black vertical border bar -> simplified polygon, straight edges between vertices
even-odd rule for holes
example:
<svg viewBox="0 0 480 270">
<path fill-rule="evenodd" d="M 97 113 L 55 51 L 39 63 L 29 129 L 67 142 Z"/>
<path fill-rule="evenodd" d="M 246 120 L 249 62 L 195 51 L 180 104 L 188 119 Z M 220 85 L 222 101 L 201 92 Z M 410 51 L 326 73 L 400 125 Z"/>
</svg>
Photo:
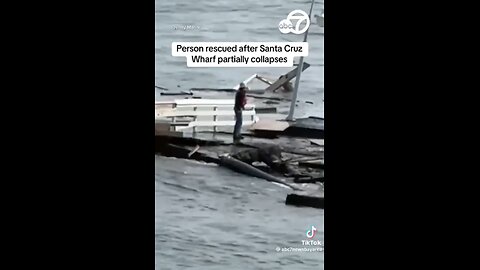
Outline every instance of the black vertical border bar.
<svg viewBox="0 0 480 270">
<path fill-rule="evenodd" d="M 28 248 L 21 263 L 31 263 L 37 267 L 68 269 L 74 267 L 81 269 L 154 269 L 155 262 L 154 143 L 154 87 L 155 5 L 152 1 L 95 1 L 42 3 L 29 14 L 21 13 L 27 24 L 19 33 L 26 36 L 22 53 L 27 56 L 21 64 L 27 67 L 18 82 L 27 82 L 20 93 L 22 100 L 18 107 L 27 114 L 29 120 L 22 116 L 18 123 L 25 130 L 15 129 L 23 137 L 16 151 L 26 159 L 17 172 L 22 178 L 22 196 L 28 199 L 27 207 L 17 211 L 27 219 L 21 223 L 24 227 L 17 241 Z"/>
</svg>

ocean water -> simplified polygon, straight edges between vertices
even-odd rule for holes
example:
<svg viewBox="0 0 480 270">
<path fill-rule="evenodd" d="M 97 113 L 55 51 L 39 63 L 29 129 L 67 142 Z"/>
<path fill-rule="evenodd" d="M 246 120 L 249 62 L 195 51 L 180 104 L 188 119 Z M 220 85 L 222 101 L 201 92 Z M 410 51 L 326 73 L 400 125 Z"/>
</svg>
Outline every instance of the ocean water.
<svg viewBox="0 0 480 270">
<path fill-rule="evenodd" d="M 191 88 L 230 88 L 247 78 L 256 73 L 269 78 L 277 78 L 293 68 L 186 68 L 186 58 L 171 56 L 171 43 L 180 41 L 191 42 L 237 42 L 241 41 L 248 42 L 274 41 L 285 42 L 303 42 L 303 35 L 283 34 L 278 30 L 278 25 L 292 10 L 301 9 L 308 13 L 310 9 L 311 1 L 307 0 L 271 0 L 267 1 L 249 0 L 199 0 L 195 1 L 187 0 L 168 1 L 164 0 L 156 0 L 155 10 L 155 81 L 156 85 L 175 90 L 187 90 Z M 311 66 L 302 73 L 300 86 L 297 100 L 314 102 L 314 105 L 305 105 L 299 109 L 300 117 L 310 115 L 323 117 L 324 67 L 324 36 L 321 28 L 312 22 L 309 31 L 308 39 L 310 54 L 305 59 Z M 311 15 L 320 15 L 323 5 L 323 1 L 316 1 Z M 190 29 L 184 30 L 187 25 Z"/>
<path fill-rule="evenodd" d="M 215 165 L 186 160 L 156 156 L 155 160 L 156 164 L 155 190 L 156 202 L 155 212 L 156 269 L 323 269 L 324 252 L 318 251 L 277 251 L 276 248 L 318 248 L 322 246 L 303 246 L 301 240 L 309 240 L 305 233 L 314 225 L 318 230 L 313 240 L 323 241 L 323 209 L 288 207 L 284 203 L 289 190 L 283 187 L 261 179 L 245 176 Z"/>
<path fill-rule="evenodd" d="M 313 225 L 318 229 L 314 240 L 323 241 L 323 226 L 324 214 L 322 209 L 292 207 L 284 204 L 289 190 L 261 179 L 246 176 L 215 165 L 186 160 L 155 156 L 155 197 L 156 201 L 155 214 L 156 269 L 323 269 L 324 252 L 314 251 L 279 251 L 275 248 L 317 248 L 321 246 L 302 246 L 302 240 L 308 240 L 306 233 Z M 225 88 L 234 86 L 254 73 L 275 78 L 287 72 L 291 68 L 187 68 L 185 59 L 171 56 L 171 43 L 177 41 L 301 41 L 303 36 L 280 34 L 277 24 L 293 10 L 300 9 L 309 12 L 310 1 L 284 0 L 257 1 L 247 0 L 240 1 L 230 0 L 178 0 L 172 1 L 156 0 L 155 5 L 155 75 L 155 85 L 181 90 L 197 87 Z M 318 26 L 312 25 L 309 31 L 310 55 L 304 60 L 312 65 L 302 74 L 298 100 L 314 100 L 315 106 L 303 106 L 299 111 L 302 115 L 323 116 L 323 36 Z M 324 2 L 317 0 L 312 14 L 320 14 Z M 190 29 L 182 30 L 188 25 Z"/>
</svg>

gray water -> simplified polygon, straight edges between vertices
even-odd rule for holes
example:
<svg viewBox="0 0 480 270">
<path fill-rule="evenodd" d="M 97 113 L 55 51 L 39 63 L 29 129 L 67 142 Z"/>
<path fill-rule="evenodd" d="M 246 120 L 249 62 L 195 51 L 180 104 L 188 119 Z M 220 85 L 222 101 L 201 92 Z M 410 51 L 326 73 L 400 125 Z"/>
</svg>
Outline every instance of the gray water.
<svg viewBox="0 0 480 270">
<path fill-rule="evenodd" d="M 301 240 L 307 240 L 305 233 L 312 225 L 319 229 L 314 239 L 323 241 L 323 210 L 311 208 L 299 208 L 285 205 L 284 202 L 289 190 L 261 179 L 248 177 L 214 165 L 194 161 L 161 157 L 156 157 L 156 235 L 156 269 L 184 269 L 190 267 L 194 269 L 323 269 L 324 252 L 314 251 L 307 252 L 303 251 L 277 252 L 276 247 L 303 248 Z"/>
<path fill-rule="evenodd" d="M 257 178 L 248 177 L 214 165 L 185 160 L 155 156 L 156 208 L 155 213 L 156 269 L 323 269 L 323 252 L 276 252 L 277 247 L 303 248 L 301 240 L 307 240 L 305 233 L 312 225 L 319 229 L 314 239 L 323 241 L 323 209 L 289 207 L 284 204 L 288 189 Z M 275 78 L 287 72 L 291 68 L 187 68 L 185 59 L 171 56 L 171 43 L 177 41 L 302 41 L 303 36 L 280 34 L 278 24 L 291 10 L 300 9 L 309 12 L 310 1 L 206 0 L 195 1 L 187 0 L 156 0 L 155 45 L 155 84 L 172 89 L 184 90 L 196 87 L 207 87 L 220 88 L 231 87 L 255 73 Z M 313 100 L 316 105 L 299 107 L 298 114 L 323 116 L 323 36 L 317 26 L 311 25 L 309 32 L 310 55 L 304 59 L 311 65 L 302 75 L 298 100 Z M 324 2 L 316 2 L 313 14 L 319 14 Z M 183 26 L 191 26 L 191 30 L 183 30 Z"/>
<path fill-rule="evenodd" d="M 156 85 L 175 90 L 186 90 L 192 88 L 230 88 L 247 78 L 256 73 L 271 78 L 277 78 L 293 68 L 186 68 L 186 58 L 171 56 L 171 43 L 180 41 L 203 42 L 259 42 L 263 41 L 296 42 L 303 42 L 303 35 L 287 34 L 282 34 L 278 29 L 279 22 L 295 9 L 301 9 L 308 13 L 311 5 L 311 0 L 270 0 L 266 1 L 252 0 L 178 0 L 172 1 L 156 0 L 155 45 L 155 81 Z M 312 23 L 309 30 L 308 40 L 310 54 L 305 59 L 311 66 L 302 73 L 298 100 L 314 101 L 314 105 L 305 105 L 298 109 L 298 117 L 309 115 L 323 117 L 324 67 L 324 37 L 319 26 Z M 323 8 L 323 2 L 316 1 L 312 14 L 319 14 Z M 190 26 L 192 30 L 183 30 L 185 26 Z"/>
</svg>

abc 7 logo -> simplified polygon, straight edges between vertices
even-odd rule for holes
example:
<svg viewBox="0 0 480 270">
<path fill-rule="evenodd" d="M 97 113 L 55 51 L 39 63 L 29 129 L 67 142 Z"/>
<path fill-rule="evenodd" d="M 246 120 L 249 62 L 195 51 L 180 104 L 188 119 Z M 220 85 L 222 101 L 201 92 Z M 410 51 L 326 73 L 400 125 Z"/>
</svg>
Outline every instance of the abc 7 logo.
<svg viewBox="0 0 480 270">
<path fill-rule="evenodd" d="M 306 32 L 310 25 L 310 19 L 307 13 L 301 10 L 294 10 L 288 14 L 287 19 L 282 20 L 279 24 L 279 28 L 280 32 L 285 34 L 289 33 L 300 34 Z M 290 20 L 297 20 L 297 21 L 294 28 L 292 21 Z M 303 28 L 301 30 L 300 27 L 303 22 L 306 22 Z M 302 15 L 297 15 L 297 14 L 301 14 Z"/>
</svg>

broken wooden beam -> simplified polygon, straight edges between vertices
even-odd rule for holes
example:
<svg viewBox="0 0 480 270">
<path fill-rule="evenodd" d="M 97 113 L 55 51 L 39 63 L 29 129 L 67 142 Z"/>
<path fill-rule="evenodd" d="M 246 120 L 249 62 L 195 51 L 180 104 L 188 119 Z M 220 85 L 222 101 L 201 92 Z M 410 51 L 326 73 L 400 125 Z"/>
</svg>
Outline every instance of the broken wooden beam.
<svg viewBox="0 0 480 270">
<path fill-rule="evenodd" d="M 191 151 L 188 149 L 184 147 L 169 143 L 165 143 L 167 144 L 162 144 L 157 146 L 156 152 L 160 152 L 163 156 L 180 158 L 187 159 L 193 159 L 199 161 L 203 161 L 209 163 L 219 163 L 219 159 L 197 151 L 193 153 L 190 156 Z"/>
<path fill-rule="evenodd" d="M 199 150 L 200 146 L 198 144 L 192 151 L 188 153 L 188 158 L 189 158 L 195 153 Z"/>
<path fill-rule="evenodd" d="M 300 161 L 298 162 L 299 166 L 313 168 L 318 168 L 323 169 L 325 168 L 323 160 L 318 160 L 316 161 Z"/>
<path fill-rule="evenodd" d="M 216 91 L 225 92 L 229 92 L 233 93 L 237 91 L 236 89 L 228 88 L 191 88 L 188 90 L 193 91 Z M 265 89 L 248 89 L 247 92 L 250 93 L 259 94 L 263 94 L 265 93 Z"/>
<path fill-rule="evenodd" d="M 260 114 L 275 113 L 277 112 L 277 109 L 274 107 L 268 107 L 260 108 L 262 107 L 259 107 L 255 108 L 255 110 L 256 114 Z"/>
<path fill-rule="evenodd" d="M 284 180 L 271 175 L 250 165 L 235 158 L 227 155 L 228 156 L 219 156 L 220 162 L 219 164 L 223 166 L 231 169 L 237 172 L 259 178 L 264 179 L 268 181 L 277 183 L 288 187 L 294 190 L 302 190 L 285 182 Z"/>
<path fill-rule="evenodd" d="M 256 78 L 261 81 L 269 85 L 271 85 L 274 83 L 270 81 L 265 78 L 258 75 L 257 74 Z"/>
<path fill-rule="evenodd" d="M 182 95 L 193 95 L 193 93 L 192 92 L 188 92 L 183 91 L 179 92 L 163 92 L 159 94 L 169 96 Z"/>
<path fill-rule="evenodd" d="M 155 88 L 162 90 L 168 91 L 168 89 L 164 87 L 159 86 L 155 86 Z"/>
<path fill-rule="evenodd" d="M 278 101 L 282 101 L 291 102 L 291 99 L 283 98 L 273 97 L 257 96 L 259 95 L 246 94 L 247 97 L 251 97 L 259 99 L 265 99 Z M 248 90 L 247 93 L 249 93 Z"/>
<path fill-rule="evenodd" d="M 324 182 L 324 178 L 322 177 L 313 178 L 311 177 L 297 177 L 292 180 L 296 183 L 309 183 Z"/>
<path fill-rule="evenodd" d="M 280 78 L 264 90 L 268 91 L 273 91 L 277 89 L 290 81 L 297 76 L 297 73 L 298 67 L 297 67 L 286 74 L 285 74 L 279 77 Z M 311 65 L 305 62 L 303 63 L 302 72 L 310 66 Z"/>
<path fill-rule="evenodd" d="M 188 90 L 195 91 L 221 91 L 230 92 L 234 92 L 237 90 L 230 88 L 191 88 Z"/>
<path fill-rule="evenodd" d="M 268 101 L 264 101 L 264 103 L 268 105 L 271 105 L 276 104 L 274 105 L 281 104 L 279 102 L 267 100 Z"/>
<path fill-rule="evenodd" d="M 312 144 L 320 146 L 324 146 L 324 139 L 309 139 L 311 143 Z"/>
</svg>

